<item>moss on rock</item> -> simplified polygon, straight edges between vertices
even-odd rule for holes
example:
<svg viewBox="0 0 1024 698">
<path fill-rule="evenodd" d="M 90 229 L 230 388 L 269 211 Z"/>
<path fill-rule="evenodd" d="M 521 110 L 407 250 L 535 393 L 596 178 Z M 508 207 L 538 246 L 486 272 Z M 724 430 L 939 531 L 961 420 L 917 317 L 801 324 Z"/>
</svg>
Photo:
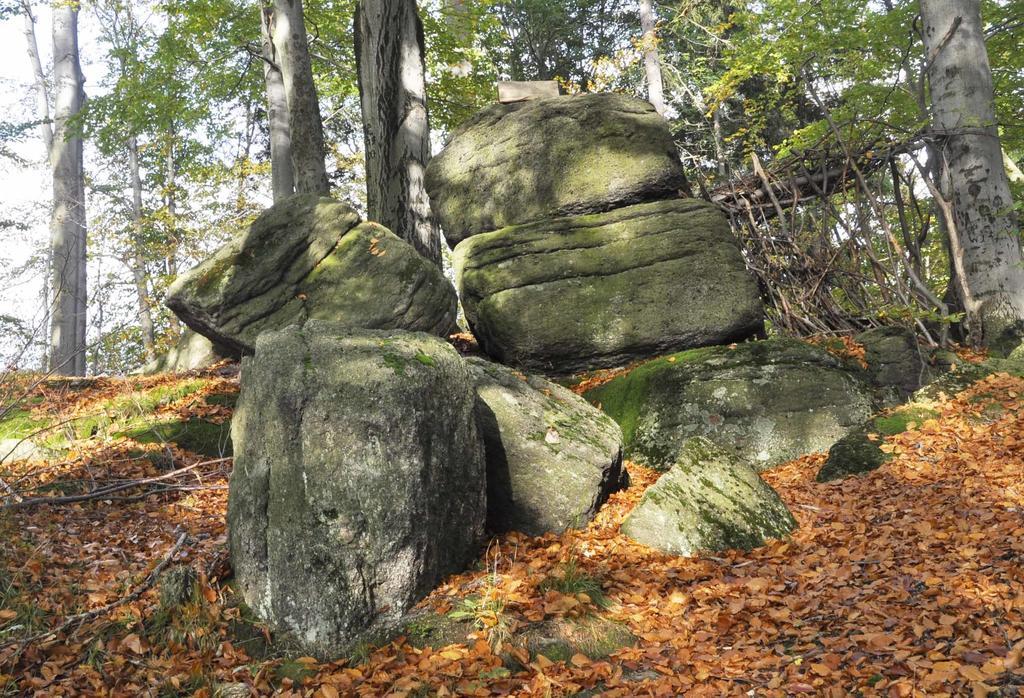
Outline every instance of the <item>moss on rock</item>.
<svg viewBox="0 0 1024 698">
<path fill-rule="evenodd" d="M 646 362 L 627 373 L 585 393 L 584 397 L 615 419 L 622 428 L 627 458 L 657 469 L 666 469 L 674 463 L 684 442 L 695 436 L 705 436 L 761 470 L 810 452 L 826 449 L 872 414 L 871 388 L 826 351 L 795 340 L 775 339 L 723 347 L 710 347 L 687 351 Z"/>
<path fill-rule="evenodd" d="M 783 537 L 796 528 L 795 520 L 775 491 L 765 483 L 750 466 L 703 438 L 692 438 L 683 445 L 672 468 L 648 489 L 622 525 L 622 533 L 641 543 L 676 555 L 691 556 L 703 551 L 718 551 L 728 549 L 751 549 L 764 544 L 767 539 Z"/>
<path fill-rule="evenodd" d="M 387 229 L 374 223 L 361 223 L 352 208 L 323 196 L 295 195 L 269 208 L 243 233 L 216 252 L 212 258 L 176 279 L 168 293 L 167 305 L 191 328 L 233 355 L 251 354 L 258 334 L 315 319 L 330 320 L 357 328 L 404 329 L 445 335 L 454 325 L 457 300 L 453 289 L 440 269 Z"/>
<path fill-rule="evenodd" d="M 763 309 L 754 279 L 746 269 L 738 247 L 721 212 L 709 203 L 690 199 L 639 204 L 603 213 L 550 219 L 475 236 L 457 245 L 453 261 L 467 319 L 484 351 L 501 362 L 555 374 L 624 363 L 664 352 L 749 338 L 763 330 Z"/>
<path fill-rule="evenodd" d="M 446 148 L 429 162 L 425 180 L 432 207 L 439 220 L 452 247 L 471 235 L 510 225 L 562 215 L 606 210 L 631 203 L 676 197 L 686 180 L 668 124 L 646 101 L 619 94 L 586 94 L 489 106 L 462 124 L 453 134 Z"/>
<path fill-rule="evenodd" d="M 864 424 L 854 429 L 830 448 L 828 458 L 819 471 L 816 478 L 819 482 L 826 482 L 857 474 L 861 474 L 875 470 L 891 459 L 893 454 L 883 451 L 884 437 L 896 435 L 939 415 L 936 411 L 921 405 L 911 404 L 871 418 Z"/>
</svg>

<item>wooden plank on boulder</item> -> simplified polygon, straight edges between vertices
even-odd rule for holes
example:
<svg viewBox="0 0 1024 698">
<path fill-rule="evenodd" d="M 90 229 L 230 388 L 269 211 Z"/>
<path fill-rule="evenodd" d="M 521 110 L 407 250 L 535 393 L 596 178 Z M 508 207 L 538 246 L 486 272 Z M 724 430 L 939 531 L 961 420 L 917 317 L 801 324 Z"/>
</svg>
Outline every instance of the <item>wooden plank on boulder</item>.
<svg viewBox="0 0 1024 698">
<path fill-rule="evenodd" d="M 499 103 L 511 103 L 559 96 L 559 88 L 556 81 L 500 81 L 497 83 Z"/>
</svg>

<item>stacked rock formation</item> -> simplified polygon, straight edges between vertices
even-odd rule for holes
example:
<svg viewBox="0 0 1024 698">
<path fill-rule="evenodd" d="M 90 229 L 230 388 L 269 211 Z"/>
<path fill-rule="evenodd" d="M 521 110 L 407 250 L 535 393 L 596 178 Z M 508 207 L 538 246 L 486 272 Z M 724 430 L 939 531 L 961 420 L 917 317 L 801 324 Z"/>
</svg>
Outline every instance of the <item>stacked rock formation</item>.
<svg viewBox="0 0 1024 698">
<path fill-rule="evenodd" d="M 458 129 L 445 150 L 428 165 L 426 181 L 432 204 L 455 254 L 456 277 L 468 321 L 485 352 L 501 362 L 557 374 L 619 364 L 669 351 L 746 339 L 763 331 L 763 311 L 755 281 L 748 272 L 722 213 L 706 202 L 679 198 L 685 179 L 668 125 L 647 102 L 621 95 L 592 94 L 489 106 Z"/>
</svg>

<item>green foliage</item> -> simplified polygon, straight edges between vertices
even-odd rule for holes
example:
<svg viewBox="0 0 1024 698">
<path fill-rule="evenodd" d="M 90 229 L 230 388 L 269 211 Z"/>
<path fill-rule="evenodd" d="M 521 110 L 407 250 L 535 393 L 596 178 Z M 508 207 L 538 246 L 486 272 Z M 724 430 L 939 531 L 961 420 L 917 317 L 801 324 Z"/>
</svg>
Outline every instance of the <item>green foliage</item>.
<svg viewBox="0 0 1024 698">
<path fill-rule="evenodd" d="M 601 608 L 608 608 L 611 604 L 604 594 L 600 580 L 584 571 L 580 566 L 576 556 L 573 554 L 558 567 L 554 576 L 547 578 L 541 585 L 542 590 L 552 589 L 566 595 L 575 596 L 582 593 L 588 596 L 595 605 Z"/>
</svg>

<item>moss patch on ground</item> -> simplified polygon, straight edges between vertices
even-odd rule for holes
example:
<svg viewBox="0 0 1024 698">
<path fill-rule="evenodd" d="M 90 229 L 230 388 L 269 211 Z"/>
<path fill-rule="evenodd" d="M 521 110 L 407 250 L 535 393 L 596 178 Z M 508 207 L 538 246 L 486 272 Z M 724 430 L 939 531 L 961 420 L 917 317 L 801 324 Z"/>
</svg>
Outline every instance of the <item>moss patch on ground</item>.
<svg viewBox="0 0 1024 698">
<path fill-rule="evenodd" d="M 233 447 L 230 434 L 230 423 L 217 424 L 201 419 L 185 420 L 148 424 L 115 434 L 116 438 L 130 438 L 141 443 L 172 443 L 185 450 L 211 457 L 224 457 L 233 455 Z"/>
</svg>

